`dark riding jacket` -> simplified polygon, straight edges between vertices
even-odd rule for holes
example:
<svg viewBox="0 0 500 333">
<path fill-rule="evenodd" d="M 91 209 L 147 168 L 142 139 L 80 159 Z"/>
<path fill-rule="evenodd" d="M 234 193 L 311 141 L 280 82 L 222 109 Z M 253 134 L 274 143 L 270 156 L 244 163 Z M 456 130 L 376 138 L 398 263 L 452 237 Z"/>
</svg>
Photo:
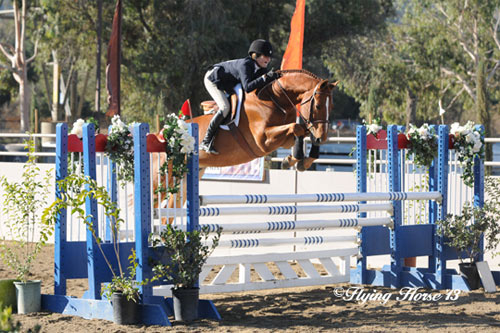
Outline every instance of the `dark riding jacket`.
<svg viewBox="0 0 500 333">
<path fill-rule="evenodd" d="M 232 93 L 234 86 L 241 82 L 243 88 L 247 93 L 263 87 L 266 83 L 271 82 L 264 75 L 269 71 L 265 68 L 260 68 L 254 60 L 249 56 L 239 59 L 222 62 L 214 65 L 215 70 L 212 73 L 208 78 L 212 82 L 216 84 L 218 89 Z"/>
</svg>

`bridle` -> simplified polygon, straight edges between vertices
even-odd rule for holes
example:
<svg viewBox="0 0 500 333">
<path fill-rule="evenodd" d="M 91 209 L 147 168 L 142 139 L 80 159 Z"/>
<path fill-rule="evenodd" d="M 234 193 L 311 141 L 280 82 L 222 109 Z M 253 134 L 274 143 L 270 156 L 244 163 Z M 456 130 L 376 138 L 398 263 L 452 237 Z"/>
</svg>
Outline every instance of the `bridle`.
<svg viewBox="0 0 500 333">
<path fill-rule="evenodd" d="M 291 100 L 286 92 L 279 79 L 275 80 L 283 93 L 287 98 L 289 102 L 292 106 L 296 113 L 301 119 L 304 123 L 306 128 L 316 140 L 321 138 L 316 135 L 314 129 L 314 124 L 328 123 L 328 111 L 326 111 L 327 119 L 314 120 L 313 112 L 314 108 L 315 100 L 314 98 L 316 94 L 328 94 L 330 93 L 317 90 L 322 82 L 319 82 L 315 87 L 312 94 L 307 99 L 303 100 L 300 104 L 302 106 L 306 104 L 309 103 L 309 114 L 307 119 L 302 112 L 302 107 L 301 107 L 299 111 Z M 276 101 L 274 97 L 270 94 L 271 99 L 278 108 L 286 114 L 286 110 Z M 329 98 L 327 97 L 326 105 L 327 109 L 328 109 Z"/>
</svg>

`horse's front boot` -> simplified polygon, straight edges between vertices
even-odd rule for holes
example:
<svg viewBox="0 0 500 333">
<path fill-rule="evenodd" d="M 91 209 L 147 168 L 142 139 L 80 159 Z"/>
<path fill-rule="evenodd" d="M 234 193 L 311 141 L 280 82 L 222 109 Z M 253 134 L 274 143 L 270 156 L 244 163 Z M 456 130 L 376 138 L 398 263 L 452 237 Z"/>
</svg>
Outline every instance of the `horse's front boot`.
<svg viewBox="0 0 500 333">
<path fill-rule="evenodd" d="M 305 157 L 304 154 L 304 137 L 300 136 L 299 137 L 295 137 L 295 143 L 293 147 L 292 154 L 294 159 L 295 158 L 297 160 L 301 160 Z"/>
<path fill-rule="evenodd" d="M 211 120 L 209 124 L 204 138 L 200 145 L 200 149 L 201 149 L 211 154 L 218 154 L 218 153 L 213 146 L 214 144 L 214 139 L 218 129 L 224 118 L 223 112 L 220 109 L 214 116 Z"/>
</svg>

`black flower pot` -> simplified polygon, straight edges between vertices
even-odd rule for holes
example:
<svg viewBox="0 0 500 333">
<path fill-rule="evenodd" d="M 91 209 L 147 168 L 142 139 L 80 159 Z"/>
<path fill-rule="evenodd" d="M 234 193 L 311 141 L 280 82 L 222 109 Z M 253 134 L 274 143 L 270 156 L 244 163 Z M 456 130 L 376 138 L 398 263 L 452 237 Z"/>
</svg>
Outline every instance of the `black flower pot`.
<svg viewBox="0 0 500 333">
<path fill-rule="evenodd" d="M 198 319 L 199 288 L 191 288 L 187 289 L 183 288 L 176 289 L 172 288 L 173 303 L 175 320 L 180 321 L 184 321 L 189 322 Z"/>
<path fill-rule="evenodd" d="M 113 293 L 111 300 L 113 308 L 113 322 L 117 324 L 124 325 L 133 325 L 138 323 L 139 305 L 132 300 L 128 300 L 126 295 L 119 293 Z"/>
<path fill-rule="evenodd" d="M 479 274 L 475 263 L 460 263 L 459 266 L 461 276 L 465 277 L 468 283 L 471 290 L 475 290 L 480 288 L 481 287 L 481 283 Z"/>
</svg>

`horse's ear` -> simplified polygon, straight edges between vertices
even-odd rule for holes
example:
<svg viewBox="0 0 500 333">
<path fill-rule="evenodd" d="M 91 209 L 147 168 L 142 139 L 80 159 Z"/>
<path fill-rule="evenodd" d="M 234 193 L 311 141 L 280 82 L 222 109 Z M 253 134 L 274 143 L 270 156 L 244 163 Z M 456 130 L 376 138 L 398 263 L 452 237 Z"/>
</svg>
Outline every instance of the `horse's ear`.
<svg viewBox="0 0 500 333">
<path fill-rule="evenodd" d="M 332 83 L 331 84 L 332 88 L 337 86 L 340 82 L 341 81 L 336 81 Z"/>
</svg>

